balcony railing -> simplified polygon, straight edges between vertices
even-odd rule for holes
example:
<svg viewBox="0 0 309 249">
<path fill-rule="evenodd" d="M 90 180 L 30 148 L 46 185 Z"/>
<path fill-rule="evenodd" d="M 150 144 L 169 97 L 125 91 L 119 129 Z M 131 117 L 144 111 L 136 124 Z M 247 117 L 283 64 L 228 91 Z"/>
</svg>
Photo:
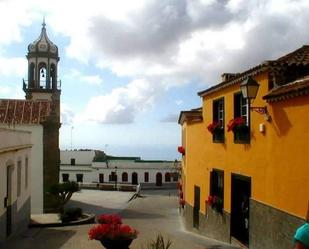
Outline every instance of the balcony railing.
<svg viewBox="0 0 309 249">
<path fill-rule="evenodd" d="M 32 81 L 32 85 L 28 80 L 24 80 L 23 78 L 23 88 L 24 90 L 29 89 L 40 89 L 49 90 L 53 90 L 52 86 L 53 84 L 53 82 L 44 81 L 40 81 L 38 85 L 36 81 Z M 61 80 L 57 81 L 56 82 L 56 87 L 57 90 L 61 90 Z"/>
</svg>

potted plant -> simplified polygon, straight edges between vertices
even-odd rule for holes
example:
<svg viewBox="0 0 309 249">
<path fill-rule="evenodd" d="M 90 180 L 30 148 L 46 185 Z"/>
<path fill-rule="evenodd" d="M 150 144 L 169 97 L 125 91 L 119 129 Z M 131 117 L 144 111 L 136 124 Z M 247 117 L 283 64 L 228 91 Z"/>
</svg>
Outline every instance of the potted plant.
<svg viewBox="0 0 309 249">
<path fill-rule="evenodd" d="M 88 236 L 90 240 L 94 239 L 100 241 L 103 246 L 107 249 L 115 249 L 113 248 L 122 249 L 128 249 L 133 240 L 133 239 L 137 238 L 138 231 L 130 226 L 123 224 L 120 216 L 116 214 L 106 215 L 105 214 L 97 217 L 97 221 L 99 224 L 91 228 L 88 233 Z"/>
<path fill-rule="evenodd" d="M 213 141 L 216 142 L 223 142 L 224 140 L 224 130 L 222 126 L 221 126 L 219 122 L 214 121 L 208 125 L 207 128 L 209 132 L 213 135 Z"/>
</svg>

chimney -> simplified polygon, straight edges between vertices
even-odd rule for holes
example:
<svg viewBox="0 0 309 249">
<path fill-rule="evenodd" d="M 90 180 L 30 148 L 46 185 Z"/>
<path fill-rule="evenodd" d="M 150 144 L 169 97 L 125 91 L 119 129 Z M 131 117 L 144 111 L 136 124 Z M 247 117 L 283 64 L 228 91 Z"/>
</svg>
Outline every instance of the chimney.
<svg viewBox="0 0 309 249">
<path fill-rule="evenodd" d="M 238 73 L 223 73 L 221 76 L 222 82 L 229 81 L 233 79 L 240 74 Z"/>
</svg>

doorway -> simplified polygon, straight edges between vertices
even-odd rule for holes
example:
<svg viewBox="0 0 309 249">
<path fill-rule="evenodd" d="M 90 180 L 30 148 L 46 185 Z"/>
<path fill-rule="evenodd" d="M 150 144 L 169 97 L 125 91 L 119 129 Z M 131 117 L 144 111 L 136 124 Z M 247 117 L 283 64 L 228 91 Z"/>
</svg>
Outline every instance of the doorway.
<svg viewBox="0 0 309 249">
<path fill-rule="evenodd" d="M 194 186 L 194 199 L 193 216 L 193 227 L 198 228 L 199 228 L 199 219 L 200 203 L 200 187 L 196 186 Z"/>
<path fill-rule="evenodd" d="M 251 179 L 252 178 L 240 175 L 232 174 L 231 191 L 231 236 L 235 238 L 242 243 L 247 246 L 249 246 L 249 219 L 250 221 L 249 212 L 249 202 L 251 195 Z"/>
<path fill-rule="evenodd" d="M 156 175 L 156 186 L 162 186 L 162 175 L 159 171 Z"/>
<path fill-rule="evenodd" d="M 8 165 L 6 174 L 7 176 L 7 183 L 6 190 L 7 188 L 5 201 L 6 213 L 6 236 L 9 237 L 12 231 L 12 178 L 13 166 L 9 166 Z"/>
<path fill-rule="evenodd" d="M 132 175 L 132 183 L 133 185 L 137 185 L 138 183 L 138 174 L 135 172 L 133 172 Z"/>
</svg>

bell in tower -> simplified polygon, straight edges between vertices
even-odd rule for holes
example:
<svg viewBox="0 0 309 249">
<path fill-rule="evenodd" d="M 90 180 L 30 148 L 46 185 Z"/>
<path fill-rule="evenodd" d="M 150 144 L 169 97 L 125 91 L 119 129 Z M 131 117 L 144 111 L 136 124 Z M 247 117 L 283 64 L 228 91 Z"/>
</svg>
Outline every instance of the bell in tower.
<svg viewBox="0 0 309 249">
<path fill-rule="evenodd" d="M 58 63 L 59 59 L 58 52 L 58 48 L 48 37 L 46 31 L 46 27 L 45 20 L 43 20 L 41 32 L 38 38 L 33 42 L 28 45 L 28 52 L 27 56 L 28 64 L 28 80 L 23 82 L 23 89 L 26 94 L 26 99 L 37 100 L 53 100 L 52 97 L 56 97 L 60 95 L 61 82 L 57 80 Z"/>
</svg>

